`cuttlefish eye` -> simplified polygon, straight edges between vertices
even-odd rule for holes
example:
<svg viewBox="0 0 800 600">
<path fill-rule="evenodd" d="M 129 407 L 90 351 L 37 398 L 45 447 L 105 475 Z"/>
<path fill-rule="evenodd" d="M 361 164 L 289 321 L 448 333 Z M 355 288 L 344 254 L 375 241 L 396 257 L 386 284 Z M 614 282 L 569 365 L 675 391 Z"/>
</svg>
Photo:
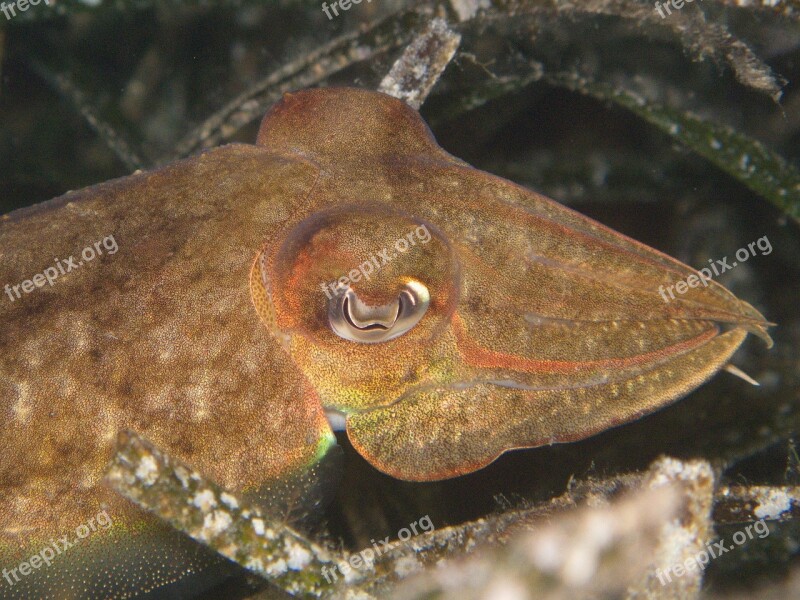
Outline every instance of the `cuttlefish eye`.
<svg viewBox="0 0 800 600">
<path fill-rule="evenodd" d="M 313 385 L 325 407 L 354 408 L 391 402 L 410 387 L 444 371 L 453 358 L 432 356 L 440 350 L 458 303 L 460 288 L 458 255 L 443 232 L 424 218 L 395 210 L 391 206 L 377 203 L 341 206 L 311 214 L 266 242 L 251 271 L 251 293 L 257 310 L 272 335 L 278 339 Z"/>
<path fill-rule="evenodd" d="M 409 280 L 396 299 L 380 306 L 369 306 L 360 299 L 354 290 L 346 288 L 337 291 L 335 296 L 329 300 L 329 320 L 332 330 L 342 338 L 360 343 L 378 343 L 393 339 L 405 333 L 416 325 L 428 309 L 430 298 L 427 287 L 419 281 Z"/>
</svg>

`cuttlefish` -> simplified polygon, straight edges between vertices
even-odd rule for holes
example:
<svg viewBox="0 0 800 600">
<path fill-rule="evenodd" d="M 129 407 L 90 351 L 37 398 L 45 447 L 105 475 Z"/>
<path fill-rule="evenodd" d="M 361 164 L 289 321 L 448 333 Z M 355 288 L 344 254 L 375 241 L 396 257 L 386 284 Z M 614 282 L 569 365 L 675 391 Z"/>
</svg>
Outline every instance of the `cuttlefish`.
<svg viewBox="0 0 800 600">
<path fill-rule="evenodd" d="M 0 296 L 0 564 L 1 597 L 124 598 L 151 591 L 190 595 L 215 578 L 219 560 L 101 484 L 119 432 L 131 429 L 228 489 L 257 496 L 264 485 L 311 468 L 336 444 L 332 427 L 344 428 L 355 449 L 377 469 L 401 479 L 427 482 L 480 470 L 508 450 L 579 440 L 646 415 L 687 394 L 724 367 L 750 331 L 770 342 L 765 319 L 754 308 L 693 269 L 538 194 L 474 168 L 440 148 L 417 111 L 382 93 L 353 89 L 317 89 L 285 95 L 265 116 L 255 145 L 230 144 L 165 167 L 96 185 L 0 218 L 0 282 L 12 291 Z M 685 281 L 687 292 L 666 301 L 659 289 Z M 41 552 L 55 547 L 47 562 Z"/>
</svg>

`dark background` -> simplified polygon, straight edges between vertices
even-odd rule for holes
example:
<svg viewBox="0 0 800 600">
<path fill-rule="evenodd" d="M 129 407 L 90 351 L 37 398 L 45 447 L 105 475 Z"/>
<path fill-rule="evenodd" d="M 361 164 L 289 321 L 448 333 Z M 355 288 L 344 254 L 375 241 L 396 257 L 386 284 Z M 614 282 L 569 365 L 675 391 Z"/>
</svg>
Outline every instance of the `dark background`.
<svg viewBox="0 0 800 600">
<path fill-rule="evenodd" d="M 656 127 L 608 98 L 578 93 L 543 77 L 526 84 L 524 67 L 534 61 L 552 75 L 573 73 L 641 94 L 643 98 L 720 123 L 764 145 L 797 169 L 800 164 L 800 28 L 797 14 L 730 8 L 725 1 L 685 7 L 744 42 L 773 70 L 784 92 L 780 102 L 739 80 L 725 60 L 707 53 L 704 58 L 668 27 L 620 8 L 596 11 L 531 10 L 522 17 L 498 12 L 458 26 L 464 37 L 460 51 L 422 110 L 443 148 L 476 166 L 540 191 L 628 235 L 699 268 L 766 235 L 774 248 L 770 256 L 756 256 L 720 277 L 720 282 L 776 323 L 772 351 L 751 336 L 733 361 L 762 384 L 758 389 L 724 373 L 674 405 L 641 420 L 578 443 L 509 453 L 479 473 L 447 482 L 416 484 L 396 481 L 373 470 L 339 437 L 345 452 L 345 473 L 323 521 L 337 539 L 356 550 L 429 514 L 436 528 L 563 493 L 570 478 L 597 477 L 643 469 L 659 455 L 708 458 L 728 482 L 792 485 L 800 482 L 792 457 L 798 421 L 800 248 L 797 222 L 713 162 L 695 153 L 682 139 Z M 378 41 L 364 34 L 363 46 L 375 50 L 366 61 L 351 57 L 332 68 L 316 60 L 302 73 L 314 73 L 314 62 L 320 63 L 319 84 L 376 87 L 414 30 L 425 21 L 407 12 L 412 3 L 373 0 L 329 21 L 315 2 L 105 2 L 94 8 L 78 2 L 42 3 L 10 21 L 0 16 L 1 87 L 0 92 L 0 213 L 185 156 L 179 143 L 204 121 L 243 93 L 261 103 L 243 126 L 226 132 L 221 141 L 253 142 L 262 109 L 281 91 L 275 85 L 259 95 L 252 88 L 280 67 L 299 61 L 339 38 L 365 31 L 380 18 L 394 25 Z M 782 578 L 797 563 L 800 530 L 792 523 L 774 527 L 768 539 L 755 541 L 711 563 L 707 588 L 723 592 Z"/>
</svg>

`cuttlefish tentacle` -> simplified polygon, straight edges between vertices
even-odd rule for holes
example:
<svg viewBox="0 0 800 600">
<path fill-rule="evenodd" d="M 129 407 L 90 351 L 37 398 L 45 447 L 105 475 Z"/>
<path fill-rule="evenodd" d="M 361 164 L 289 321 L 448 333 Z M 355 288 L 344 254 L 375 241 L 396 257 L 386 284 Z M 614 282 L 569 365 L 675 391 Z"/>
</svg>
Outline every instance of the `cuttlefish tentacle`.
<svg viewBox="0 0 800 600">
<path fill-rule="evenodd" d="M 485 466 L 506 450 L 578 440 L 655 411 L 691 391 L 722 369 L 750 331 L 771 342 L 763 316 L 714 281 L 707 281 L 668 303 L 658 291 L 697 274 L 696 270 L 535 193 L 465 165 L 439 148 L 417 113 L 388 96 L 356 90 L 309 90 L 287 96 L 264 118 L 258 143 L 313 158 L 327 175 L 315 194 L 328 201 L 320 212 L 301 218 L 261 250 L 268 268 L 261 275 L 272 286 L 269 329 L 287 341 L 286 348 L 317 391 L 326 410 L 345 415 L 348 436 L 360 454 L 383 472 L 408 480 L 433 480 L 464 474 Z M 360 339 L 329 314 L 332 301 L 337 311 L 357 297 L 364 314 L 375 314 L 395 306 L 398 291 L 407 278 L 414 278 L 430 290 L 430 310 L 399 336 L 373 340 Z M 429 241 L 405 247 L 367 278 L 360 277 L 362 261 L 415 237 L 407 233 L 425 225 L 436 232 Z M 318 282 L 337 282 L 338 297 L 327 300 Z M 365 141 L 352 148 L 352 135 Z"/>
</svg>

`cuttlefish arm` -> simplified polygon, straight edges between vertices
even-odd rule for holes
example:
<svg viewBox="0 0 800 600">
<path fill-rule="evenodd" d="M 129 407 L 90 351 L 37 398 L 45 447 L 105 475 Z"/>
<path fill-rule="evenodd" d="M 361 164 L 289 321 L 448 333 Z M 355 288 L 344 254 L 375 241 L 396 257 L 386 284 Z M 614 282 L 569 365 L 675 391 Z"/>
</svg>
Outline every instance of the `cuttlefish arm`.
<svg viewBox="0 0 800 600">
<path fill-rule="evenodd" d="M 250 276 L 257 307 L 268 329 L 287 349 L 319 393 L 324 407 L 343 416 L 352 445 L 379 470 L 407 480 L 433 480 L 464 474 L 485 466 L 506 450 L 577 440 L 648 414 L 689 393 L 725 365 L 750 331 L 770 342 L 763 316 L 714 281 L 706 281 L 667 303 L 659 290 L 698 274 L 695 270 L 535 193 L 470 167 L 440 149 L 418 114 L 393 98 L 372 92 L 338 89 L 305 91 L 287 96 L 264 118 L 258 143 L 315 160 L 323 175 L 308 200 L 314 212 L 296 217 L 293 226 L 268 239 Z M 395 336 L 387 321 L 411 286 L 424 290 L 426 300 L 411 328 Z M 352 312 L 356 300 L 378 314 L 370 328 Z"/>
<path fill-rule="evenodd" d="M 132 429 L 228 488 L 258 494 L 263 483 L 288 477 L 316 462 L 334 441 L 317 395 L 287 355 L 265 332 L 252 306 L 247 277 L 264 234 L 281 229 L 286 218 L 302 204 L 318 179 L 318 168 L 307 160 L 284 158 L 259 147 L 234 144 L 153 172 L 132 176 L 75 192 L 42 206 L 13 213 L 0 219 L 0 285 L 16 285 L 51 267 L 66 266 L 54 281 L 12 300 L 5 292 L 0 299 L 0 564 L 9 576 L 0 580 L 0 597 L 112 597 L 159 588 L 191 576 L 196 593 L 196 575 L 221 562 L 161 527 L 151 517 L 100 484 L 120 430 Z M 74 543 L 78 528 L 92 521 L 92 534 L 63 552 L 50 565 L 28 573 L 11 570 L 65 535 Z M 88 262 L 80 255 L 86 246 L 101 254 Z M 95 519 L 103 510 L 108 516 L 99 527 Z"/>
</svg>

